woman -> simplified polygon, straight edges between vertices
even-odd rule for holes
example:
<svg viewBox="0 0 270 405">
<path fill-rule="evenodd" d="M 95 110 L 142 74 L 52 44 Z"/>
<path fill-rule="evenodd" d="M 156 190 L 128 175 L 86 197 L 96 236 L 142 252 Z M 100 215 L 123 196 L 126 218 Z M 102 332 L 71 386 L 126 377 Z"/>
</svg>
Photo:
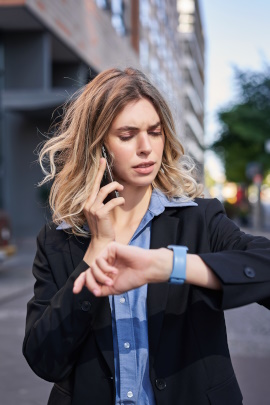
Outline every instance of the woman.
<svg viewBox="0 0 270 405">
<path fill-rule="evenodd" d="M 177 139 L 171 112 L 159 92 L 140 71 L 130 68 L 125 70 L 111 69 L 103 72 L 87 85 L 67 109 L 63 120 L 54 137 L 46 142 L 40 154 L 41 166 L 46 156 L 50 161 L 44 182 L 54 180 L 49 198 L 54 220 L 42 229 L 37 240 L 37 251 L 33 267 L 36 280 L 34 296 L 29 303 L 23 351 L 29 364 L 38 376 L 54 383 L 48 404 L 99 404 L 172 404 L 199 405 L 220 404 L 241 405 L 242 397 L 233 370 L 227 343 L 223 309 L 235 307 L 257 301 L 270 309 L 270 242 L 264 238 L 245 235 L 226 216 L 220 203 L 216 200 L 198 198 L 202 191 L 192 175 L 193 166 L 184 155 L 183 147 Z M 104 148 L 110 169 L 106 169 L 106 159 L 101 155 Z M 110 171 L 115 181 L 110 181 Z"/>
</svg>

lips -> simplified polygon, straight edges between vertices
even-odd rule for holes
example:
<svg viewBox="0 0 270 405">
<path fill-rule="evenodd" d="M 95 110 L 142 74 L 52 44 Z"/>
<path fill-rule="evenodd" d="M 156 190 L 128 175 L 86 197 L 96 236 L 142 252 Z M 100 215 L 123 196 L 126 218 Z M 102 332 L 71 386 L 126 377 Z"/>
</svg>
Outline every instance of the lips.
<svg viewBox="0 0 270 405">
<path fill-rule="evenodd" d="M 154 169 L 155 162 L 150 161 L 152 162 L 147 162 L 141 163 L 138 165 L 133 167 L 134 170 L 137 174 L 142 175 L 147 175 L 152 173 Z"/>
<path fill-rule="evenodd" d="M 146 168 L 150 166 L 154 165 L 154 162 L 144 162 L 146 163 L 142 163 L 136 166 L 133 167 L 135 168 Z"/>
</svg>

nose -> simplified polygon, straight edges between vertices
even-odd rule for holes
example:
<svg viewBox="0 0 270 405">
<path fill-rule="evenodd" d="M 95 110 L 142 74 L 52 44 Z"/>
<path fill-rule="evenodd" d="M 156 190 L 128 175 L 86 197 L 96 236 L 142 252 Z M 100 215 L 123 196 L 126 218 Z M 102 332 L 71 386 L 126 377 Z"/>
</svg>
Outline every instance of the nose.
<svg viewBox="0 0 270 405">
<path fill-rule="evenodd" d="M 148 155 L 152 152 L 152 148 L 151 141 L 149 134 L 147 132 L 143 132 L 139 135 L 138 139 L 137 150 L 137 154 L 140 155 Z"/>
</svg>

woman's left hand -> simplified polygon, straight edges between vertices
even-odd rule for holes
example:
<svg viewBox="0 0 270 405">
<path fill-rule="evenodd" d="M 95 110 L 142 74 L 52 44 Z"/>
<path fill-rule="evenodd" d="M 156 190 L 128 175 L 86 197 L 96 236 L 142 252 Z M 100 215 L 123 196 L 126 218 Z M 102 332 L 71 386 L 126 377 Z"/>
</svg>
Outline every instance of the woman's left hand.
<svg viewBox="0 0 270 405">
<path fill-rule="evenodd" d="M 79 276 L 75 281 L 73 291 L 75 293 L 79 293 L 85 285 L 95 296 L 105 296 L 113 294 L 117 295 L 151 282 L 163 282 L 168 280 L 172 269 L 173 255 L 172 251 L 164 248 L 160 249 L 152 250 L 143 249 L 138 247 L 128 246 L 113 242 L 108 245 L 94 262 L 90 268 Z"/>
<path fill-rule="evenodd" d="M 173 265 L 173 251 L 165 248 L 147 250 L 137 247 L 124 245 L 114 242 L 112 242 L 101 252 L 88 270 L 80 275 L 75 281 L 73 292 L 78 294 L 85 285 L 95 296 L 105 296 L 113 294 L 120 294 L 148 283 L 156 283 L 168 281 L 172 271 Z M 194 254 L 187 254 L 186 273 L 186 282 L 198 286 L 210 289 L 221 290 L 222 286 L 220 281 L 213 271 L 208 267 L 198 255 Z"/>
</svg>

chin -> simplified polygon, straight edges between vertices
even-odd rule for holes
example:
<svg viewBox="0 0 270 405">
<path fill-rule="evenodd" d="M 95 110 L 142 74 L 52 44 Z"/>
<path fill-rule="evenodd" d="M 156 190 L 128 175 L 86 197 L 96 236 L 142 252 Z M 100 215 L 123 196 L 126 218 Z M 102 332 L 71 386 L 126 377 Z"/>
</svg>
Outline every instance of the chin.
<svg viewBox="0 0 270 405">
<path fill-rule="evenodd" d="M 122 176 L 118 176 L 116 175 L 114 179 L 118 182 L 123 185 L 138 187 L 146 187 L 152 185 L 152 184 L 156 177 L 158 173 L 153 174 L 152 172 L 151 175 L 145 176 L 135 176 L 137 177 L 130 176 L 132 177 L 125 176 L 127 177 Z"/>
<path fill-rule="evenodd" d="M 131 183 L 135 185 L 133 186 L 142 187 L 147 187 L 151 186 L 153 182 L 155 179 L 156 178 L 151 176 L 151 178 L 145 179 L 140 179 L 140 181 L 135 181 Z"/>
</svg>

